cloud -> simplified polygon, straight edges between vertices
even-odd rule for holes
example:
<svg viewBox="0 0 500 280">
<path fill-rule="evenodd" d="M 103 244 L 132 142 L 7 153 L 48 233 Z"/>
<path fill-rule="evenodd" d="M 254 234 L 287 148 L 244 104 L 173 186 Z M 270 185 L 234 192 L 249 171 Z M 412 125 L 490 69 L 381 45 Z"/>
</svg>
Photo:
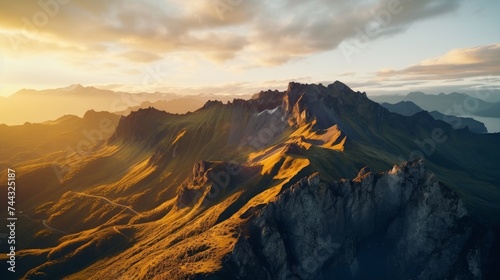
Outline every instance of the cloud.
<svg viewBox="0 0 500 280">
<path fill-rule="evenodd" d="M 241 34 L 214 29 L 239 23 L 228 16 L 217 21 L 205 12 L 195 15 L 193 9 L 201 9 L 199 3 L 214 3 L 214 1 L 192 1 L 194 5 L 180 4 L 175 1 L 166 2 L 152 1 L 101 1 L 73 0 L 64 5 L 58 4 L 47 7 L 38 3 L 60 3 L 55 0 L 49 1 L 28 1 L 13 5 L 7 1 L 0 1 L 0 32 L 4 35 L 1 45 L 4 49 L 11 50 L 12 55 L 23 55 L 27 53 L 60 52 L 70 52 L 74 54 L 78 51 L 86 51 L 89 46 L 94 46 L 92 50 L 101 55 L 117 54 L 124 59 L 141 62 L 148 60 L 153 61 L 164 53 L 183 51 L 196 51 L 211 59 L 218 61 L 230 59 L 245 46 L 246 40 Z M 216 10 L 207 6 L 205 10 Z M 39 46 L 33 49 L 33 45 Z"/>
<path fill-rule="evenodd" d="M 264 1 L 200 0 L 184 1 L 178 0 L 160 1 L 106 0 L 42 0 L 38 1 L 0 1 L 0 31 L 4 40 L 0 44 L 3 49 L 10 47 L 12 55 L 23 55 L 27 53 L 62 52 L 83 57 L 117 55 L 126 61 L 144 62 L 153 61 L 169 53 L 185 52 L 201 54 L 205 58 L 219 63 L 238 58 L 261 65 L 279 65 L 308 55 L 335 49 L 344 41 L 356 38 L 358 29 L 363 29 L 379 22 L 380 30 L 370 40 L 404 31 L 414 22 L 447 13 L 458 8 L 462 0 L 424 0 L 420 1 L 376 0 L 353 1 L 345 0 L 314 0 L 306 1 L 290 0 Z M 391 7 L 397 7 L 399 12 L 390 14 Z"/>
<path fill-rule="evenodd" d="M 155 61 L 159 60 L 163 57 L 161 56 L 153 53 L 142 51 L 135 50 L 131 51 L 127 51 L 119 54 L 118 57 L 124 58 L 133 62 L 146 63 L 154 62 Z"/>
<path fill-rule="evenodd" d="M 376 76 L 382 80 L 399 79 L 428 80 L 435 80 L 456 79 L 486 76 L 500 76 L 500 44 L 494 44 L 492 45 L 482 46 L 470 48 L 454 49 L 439 57 L 425 60 L 415 65 L 412 65 L 400 70 L 388 69 L 380 70 Z"/>
<path fill-rule="evenodd" d="M 274 89 L 279 88 L 287 87 L 288 83 L 293 82 L 307 83 L 312 81 L 312 77 L 308 76 L 301 76 L 303 77 L 298 77 L 286 79 L 273 80 L 269 80 L 263 81 L 259 83 L 259 86 L 265 87 L 269 87 Z"/>
<path fill-rule="evenodd" d="M 410 1 L 389 0 L 367 1 L 350 1 L 346 0 L 330 1 L 326 0 L 304 1 L 293 0 L 295 1 L 278 1 L 266 10 L 262 12 L 254 23 L 252 30 L 252 46 L 259 53 L 264 54 L 259 58 L 266 64 L 281 64 L 292 59 L 303 57 L 312 54 L 336 49 L 343 42 L 359 38 L 359 31 L 370 34 L 368 40 L 375 40 L 381 37 L 396 34 L 404 31 L 414 22 L 447 13 L 456 10 L 462 1 L 456 0 L 438 0 Z"/>
<path fill-rule="evenodd" d="M 356 73 L 354 72 L 342 72 L 344 73 L 340 73 L 339 76 L 344 77 L 352 77 L 356 76 Z"/>
</svg>

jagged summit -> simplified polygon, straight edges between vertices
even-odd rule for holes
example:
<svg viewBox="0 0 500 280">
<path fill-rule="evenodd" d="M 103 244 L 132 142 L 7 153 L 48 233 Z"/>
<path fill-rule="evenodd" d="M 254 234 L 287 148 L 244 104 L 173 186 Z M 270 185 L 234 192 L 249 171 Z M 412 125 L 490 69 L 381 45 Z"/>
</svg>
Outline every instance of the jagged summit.
<svg viewBox="0 0 500 280">
<path fill-rule="evenodd" d="M 341 124 L 343 116 L 357 111 L 359 106 L 362 106 L 372 102 L 367 98 L 365 93 L 355 92 L 343 83 L 337 81 L 326 87 L 320 84 L 306 84 L 290 83 L 284 99 L 284 105 L 288 113 L 292 114 L 294 117 L 291 121 L 292 124 L 301 125 L 316 120 L 318 128 L 324 129 L 336 124 Z"/>
<path fill-rule="evenodd" d="M 282 133 L 288 129 L 292 131 L 296 130 L 308 134 L 307 144 L 318 143 L 322 145 L 329 143 L 336 147 L 338 141 L 325 138 L 333 135 L 340 140 L 346 138 L 373 142 L 382 137 L 379 132 L 386 126 L 397 127 L 402 129 L 413 128 L 410 122 L 417 122 L 424 124 L 432 122 L 432 118 L 416 115 L 413 120 L 405 119 L 398 115 L 389 113 L 385 108 L 367 98 L 366 93 L 354 91 L 342 82 L 336 81 L 326 86 L 319 84 L 306 84 L 290 82 L 287 90 L 283 91 L 272 90 L 262 91 L 255 95 L 250 100 L 236 99 L 225 104 L 221 101 L 211 100 L 193 114 L 197 120 L 193 124 L 196 128 L 211 125 L 215 125 L 229 135 L 229 139 L 224 141 L 227 145 L 245 143 L 250 145 L 267 146 L 280 137 Z M 149 118 L 163 118 L 167 113 L 154 112 L 149 108 L 150 112 L 142 110 L 123 118 L 112 139 L 122 138 L 140 140 L 142 134 L 148 135 L 143 137 L 149 137 L 158 126 L 158 122 Z M 226 113 L 226 120 L 220 117 Z M 260 137 L 266 141 L 254 140 Z M 208 137 L 208 132 L 200 137 Z M 162 136 L 158 134 L 157 139 Z"/>
<path fill-rule="evenodd" d="M 366 93 L 358 92 L 353 91 L 350 87 L 338 80 L 333 83 L 326 86 L 319 84 L 301 84 L 303 83 L 290 82 L 288 86 L 287 92 L 304 91 L 314 91 L 318 93 L 323 93 L 328 95 L 339 96 L 360 95 L 366 98 Z"/>
<path fill-rule="evenodd" d="M 249 100 L 235 99 L 231 102 L 224 103 L 216 100 L 209 101 L 192 115 L 185 124 L 191 128 L 193 132 L 185 134 L 209 141 L 213 141 L 215 133 L 222 139 L 221 148 L 233 145 L 240 146 L 249 146 L 257 149 L 271 145 L 287 134 L 293 133 L 290 140 L 306 147 L 317 146 L 341 151 L 348 135 L 356 138 L 359 133 L 351 127 L 353 122 L 363 121 L 359 116 L 364 114 L 363 110 L 373 111 L 380 107 L 366 98 L 365 93 L 355 92 L 339 81 L 327 86 L 319 84 L 303 84 L 291 82 L 288 89 L 284 91 L 271 90 L 262 91 Z M 165 157 L 169 158 L 182 149 L 172 144 L 166 135 L 175 140 L 183 125 L 166 120 L 169 114 L 151 108 L 140 110 L 122 118 L 114 136 L 110 139 L 111 143 L 120 139 L 125 142 L 147 141 L 152 146 L 163 141 L 162 147 L 157 149 L 155 161 Z M 217 127 L 216 133 L 210 127 Z M 193 137 L 192 141 L 200 141 Z"/>
<path fill-rule="evenodd" d="M 327 96 L 339 98 L 343 102 L 351 103 L 355 101 L 368 100 L 365 92 L 356 92 L 340 81 L 335 81 L 335 82 L 326 86 L 319 84 L 306 84 L 294 82 L 290 82 L 286 91 L 271 90 L 261 91 L 253 95 L 250 100 L 235 99 L 231 102 L 226 103 L 230 105 L 240 106 L 244 103 L 248 103 L 246 107 L 252 107 L 260 111 L 274 108 L 282 103 L 289 108 L 294 106 L 296 102 L 302 98 L 309 101 L 313 102 L 317 100 L 321 100 L 328 97 Z M 213 106 L 223 106 L 225 104 L 217 100 L 208 100 L 201 109 L 207 109 Z"/>
<path fill-rule="evenodd" d="M 290 82 L 286 91 L 269 90 L 260 92 L 256 94 L 249 100 L 236 99 L 232 102 L 225 104 L 219 101 L 208 101 L 200 110 L 227 105 L 248 110 L 254 112 L 261 112 L 265 110 L 272 110 L 281 106 L 287 114 L 289 124 L 293 126 L 299 126 L 315 121 L 318 128 L 325 129 L 341 122 L 340 118 L 344 115 L 357 110 L 356 107 L 372 103 L 367 97 L 365 92 L 356 92 L 340 81 L 336 81 L 326 86 L 319 84 L 306 84 Z"/>
<path fill-rule="evenodd" d="M 174 115 L 151 107 L 144 109 L 140 109 L 131 113 L 130 116 L 122 117 L 116 130 L 114 135 L 108 141 L 112 143 L 120 139 L 124 140 L 126 142 L 133 142 L 149 140 L 151 145 L 160 141 L 160 136 L 156 135 L 155 133 L 160 124 L 167 118 Z"/>
<path fill-rule="evenodd" d="M 201 109 L 208 109 L 219 106 L 223 106 L 224 105 L 223 102 L 216 100 L 210 100 L 208 101 L 207 101 Z"/>
</svg>

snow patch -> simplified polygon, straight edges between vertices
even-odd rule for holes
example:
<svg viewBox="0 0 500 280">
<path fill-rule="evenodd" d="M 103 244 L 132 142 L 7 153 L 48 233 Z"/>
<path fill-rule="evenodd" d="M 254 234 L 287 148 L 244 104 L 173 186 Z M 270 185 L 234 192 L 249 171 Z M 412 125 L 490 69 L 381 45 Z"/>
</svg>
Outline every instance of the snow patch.
<svg viewBox="0 0 500 280">
<path fill-rule="evenodd" d="M 275 108 L 270 110 L 271 109 L 267 109 L 263 111 L 258 113 L 257 116 L 259 116 L 263 114 L 264 113 L 268 113 L 270 115 L 274 114 L 277 110 L 279 107 L 279 106 Z"/>
</svg>

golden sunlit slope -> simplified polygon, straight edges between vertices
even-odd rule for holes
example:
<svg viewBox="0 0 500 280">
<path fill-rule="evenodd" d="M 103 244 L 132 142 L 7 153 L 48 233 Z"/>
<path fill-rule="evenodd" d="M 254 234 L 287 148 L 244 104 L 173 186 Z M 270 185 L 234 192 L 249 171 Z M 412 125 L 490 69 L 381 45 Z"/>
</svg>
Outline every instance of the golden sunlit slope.
<svg viewBox="0 0 500 280">
<path fill-rule="evenodd" d="M 54 160 L 59 156 L 53 153 L 64 153 L 64 155 L 77 151 L 85 153 L 90 146 L 105 142 L 114 132 L 115 128 L 118 123 L 120 116 L 105 112 L 87 111 L 81 119 L 73 115 L 69 115 L 61 117 L 55 120 L 42 123 L 18 125 L 14 126 L 0 125 L 0 153 L 2 157 L 0 160 L 0 165 L 13 167 L 20 163 L 24 165 L 28 162 L 36 161 L 47 162 Z"/>
<path fill-rule="evenodd" d="M 84 155 L 101 148 L 107 139 L 113 134 L 120 117 L 112 113 L 88 111 L 82 119 L 75 116 L 65 116 L 53 121 L 37 124 L 28 124 L 17 126 L 0 125 L 0 159 L 0 165 L 4 171 L 10 168 L 15 169 L 17 176 L 16 203 L 15 208 L 23 222 L 19 224 L 19 232 L 18 237 L 23 241 L 18 248 L 39 247 L 39 244 L 55 244 L 57 236 L 61 236 L 61 232 L 54 231 L 47 227 L 44 221 L 46 217 L 42 217 L 33 212 L 22 212 L 33 206 L 40 206 L 47 202 L 51 203 L 54 199 L 63 193 L 61 181 L 66 171 L 60 167 L 66 168 L 72 165 L 80 163 Z M 6 201 L 7 192 L 1 192 L 0 197 L 1 201 Z M 0 213 L 2 217 L 6 216 L 5 208 Z"/>
<path fill-rule="evenodd" d="M 211 100 L 195 112 L 182 115 L 171 114 L 150 108 L 138 110 L 121 119 L 114 133 L 107 142 L 97 146 L 83 156 L 75 153 L 67 157 L 60 178 L 54 176 L 53 166 L 42 161 L 19 168 L 19 185 L 31 192 L 19 197 L 19 206 L 28 222 L 19 237 L 18 265 L 19 275 L 29 279 L 153 279 L 184 279 L 217 273 L 241 236 L 242 225 L 291 187 L 316 172 L 326 182 L 333 182 L 343 177 L 355 177 L 359 169 L 367 165 L 381 171 L 390 167 L 399 157 L 415 148 L 414 139 L 429 137 L 428 125 L 441 128 L 450 136 L 450 143 L 443 144 L 427 162 L 444 179 L 449 172 L 466 179 L 465 183 L 482 182 L 478 195 L 471 195 L 468 204 L 491 212 L 486 203 L 499 197 L 492 187 L 498 176 L 488 171 L 477 171 L 481 178 L 469 175 L 476 168 L 463 164 L 475 153 L 459 150 L 470 141 L 479 141 L 498 154 L 498 135 L 473 135 L 466 132 L 455 132 L 446 124 L 424 116 L 405 117 L 390 113 L 358 92 L 354 92 L 339 82 L 328 86 L 291 84 L 286 92 L 262 92 L 250 101 L 237 100 L 227 104 Z M 447 179 L 459 190 L 466 190 L 462 183 Z M 452 165 L 442 153 L 450 153 L 456 159 Z M 492 159 L 484 159 L 483 164 L 489 165 Z"/>
<path fill-rule="evenodd" d="M 236 175 L 231 177 L 227 186 L 223 186 L 227 168 L 233 168 L 222 162 L 204 171 L 203 179 L 196 186 L 193 179 L 189 179 L 192 167 L 201 160 L 212 160 L 216 159 L 246 161 L 245 150 L 256 149 L 248 144 L 240 147 L 236 144 L 252 137 L 254 132 L 266 125 L 273 114 L 259 114 L 256 107 L 253 112 L 236 104 L 227 107 L 217 103 L 208 103 L 201 111 L 184 116 L 165 114 L 152 109 L 141 110 L 124 119 L 107 145 L 82 158 L 75 154 L 68 158 L 70 168 L 59 182 L 51 182 L 57 185 L 57 191 L 51 188 L 46 192 L 42 191 L 29 198 L 30 206 L 22 210 L 38 224 L 39 232 L 34 232 L 34 241 L 26 244 L 35 244 L 41 241 L 40 236 L 50 240 L 66 234 L 80 234 L 87 231 L 130 224 L 146 224 L 144 231 L 149 232 L 152 223 L 165 220 L 177 224 L 180 216 L 184 217 L 186 223 L 192 223 L 198 215 L 210 216 L 215 221 L 207 222 L 205 218 L 199 220 L 204 226 L 196 231 L 204 231 L 216 223 L 220 216 L 229 217 L 252 198 L 268 188 L 268 184 L 275 181 L 276 187 L 259 201 L 268 201 L 278 194 L 284 184 L 308 166 L 308 159 L 286 154 L 291 152 L 283 148 L 274 159 L 260 162 L 248 162 L 247 166 L 242 166 Z M 276 112 L 281 124 L 272 137 L 258 144 L 270 149 L 280 149 L 272 147 L 293 133 L 285 125 L 282 112 Z M 216 211 L 202 212 L 209 206 L 224 201 L 224 207 L 218 206 Z M 193 196 L 198 200 L 185 203 L 187 192 L 200 192 Z M 30 177 L 25 179 L 21 176 L 20 181 L 28 187 L 34 183 Z M 179 239 L 183 235 L 171 235 L 169 239 Z M 211 199 L 215 192 L 221 196 L 215 200 Z M 235 115 L 246 124 L 234 121 Z M 228 144 L 228 139 L 236 139 L 233 145 Z M 192 215 L 179 214 L 188 210 Z M 34 168 L 43 174 L 47 170 Z M 209 183 L 215 179 L 219 186 Z M 138 226 L 138 232 L 142 232 L 142 226 Z M 193 235 L 186 227 L 187 235 Z M 45 244 L 53 247 L 53 241 Z M 39 199 L 40 203 L 32 203 Z M 232 197 L 228 200 L 221 198 Z"/>
</svg>

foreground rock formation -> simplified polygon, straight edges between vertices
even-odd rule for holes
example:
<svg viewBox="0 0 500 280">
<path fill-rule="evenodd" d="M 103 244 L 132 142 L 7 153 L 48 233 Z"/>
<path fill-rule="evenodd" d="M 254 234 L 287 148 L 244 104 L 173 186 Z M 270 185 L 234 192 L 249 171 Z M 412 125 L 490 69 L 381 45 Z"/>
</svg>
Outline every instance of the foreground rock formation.
<svg viewBox="0 0 500 280">
<path fill-rule="evenodd" d="M 475 222 L 457 195 L 428 172 L 421 161 L 407 163 L 380 174 L 373 173 L 365 167 L 354 180 L 343 180 L 333 184 L 324 183 L 316 174 L 303 179 L 282 193 L 277 199 L 260 210 L 242 229 L 242 233 L 232 252 L 225 260 L 223 273 L 238 279 L 485 279 L 493 273 L 490 261 L 495 260 L 494 242 L 498 248 L 498 238 L 493 232 Z"/>
</svg>

